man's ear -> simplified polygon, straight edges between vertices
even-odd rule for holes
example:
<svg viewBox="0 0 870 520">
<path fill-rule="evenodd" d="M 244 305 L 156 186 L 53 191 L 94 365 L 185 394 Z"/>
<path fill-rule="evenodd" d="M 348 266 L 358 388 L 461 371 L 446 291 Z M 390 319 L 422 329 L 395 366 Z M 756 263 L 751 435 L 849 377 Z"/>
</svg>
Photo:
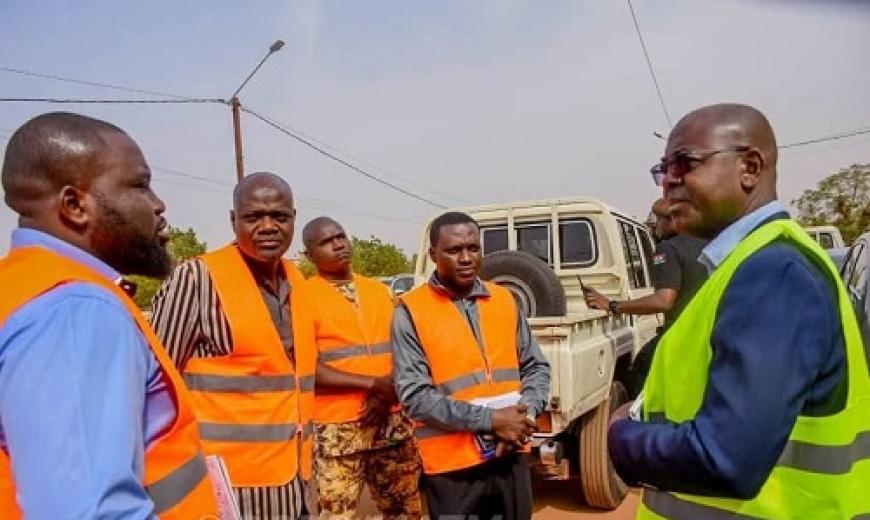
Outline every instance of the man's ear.
<svg viewBox="0 0 870 520">
<path fill-rule="evenodd" d="M 235 234 L 235 214 L 234 210 L 230 210 L 229 213 L 230 222 L 231 228 L 231 232 L 232 230 Z"/>
<path fill-rule="evenodd" d="M 92 213 L 96 207 L 96 203 L 92 195 L 72 185 L 65 185 L 58 193 L 57 197 L 59 214 L 61 219 L 79 228 L 84 227 L 92 220 Z"/>
<path fill-rule="evenodd" d="M 744 189 L 749 190 L 754 189 L 759 183 L 766 164 L 763 154 L 757 148 L 753 148 L 745 152 L 740 160 L 740 179 L 741 185 Z"/>
<path fill-rule="evenodd" d="M 428 250 L 428 254 L 430 259 L 434 265 L 436 263 L 435 252 L 435 248 L 431 246 L 430 246 Z"/>
</svg>

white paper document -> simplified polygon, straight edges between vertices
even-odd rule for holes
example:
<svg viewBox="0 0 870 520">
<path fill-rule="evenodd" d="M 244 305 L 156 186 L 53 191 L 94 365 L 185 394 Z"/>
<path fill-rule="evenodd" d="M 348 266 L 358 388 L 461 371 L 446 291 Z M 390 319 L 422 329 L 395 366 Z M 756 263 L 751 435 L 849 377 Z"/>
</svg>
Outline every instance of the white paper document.
<svg viewBox="0 0 870 520">
<path fill-rule="evenodd" d="M 487 398 L 476 398 L 469 401 L 471 404 L 483 406 L 494 409 L 501 408 L 518 404 L 521 398 L 519 393 L 514 391 Z"/>
<path fill-rule="evenodd" d="M 206 457 L 207 469 L 212 482 L 218 507 L 219 515 L 220 520 L 242 520 L 238 504 L 235 497 L 224 461 L 220 455 L 210 455 Z"/>
</svg>

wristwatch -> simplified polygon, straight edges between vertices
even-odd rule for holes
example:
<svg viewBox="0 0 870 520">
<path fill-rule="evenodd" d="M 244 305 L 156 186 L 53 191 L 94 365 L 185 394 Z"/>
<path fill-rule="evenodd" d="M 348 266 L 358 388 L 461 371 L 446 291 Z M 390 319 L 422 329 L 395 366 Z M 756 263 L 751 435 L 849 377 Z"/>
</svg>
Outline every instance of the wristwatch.
<svg viewBox="0 0 870 520">
<path fill-rule="evenodd" d="M 619 312 L 617 308 L 620 302 L 616 300 L 610 300 L 608 304 L 608 310 L 613 314 L 619 314 Z"/>
</svg>

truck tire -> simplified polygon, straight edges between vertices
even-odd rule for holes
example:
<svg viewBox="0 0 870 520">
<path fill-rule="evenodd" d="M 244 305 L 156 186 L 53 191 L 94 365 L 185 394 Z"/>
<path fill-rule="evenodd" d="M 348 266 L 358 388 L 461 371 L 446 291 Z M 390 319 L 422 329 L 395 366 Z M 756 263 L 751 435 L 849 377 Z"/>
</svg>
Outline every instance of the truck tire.
<svg viewBox="0 0 870 520">
<path fill-rule="evenodd" d="M 615 380 L 611 385 L 609 395 L 597 408 L 583 416 L 579 442 L 579 466 L 581 487 L 586 503 L 593 507 L 611 510 L 620 506 L 629 489 L 615 471 L 607 450 L 607 433 L 611 414 L 628 399 L 627 391 L 621 382 Z"/>
<path fill-rule="evenodd" d="M 481 278 L 498 284 L 510 290 L 525 317 L 548 316 L 565 316 L 567 308 L 565 291 L 554 271 L 549 265 L 530 253 L 519 251 L 498 251 L 485 256 L 480 274 Z"/>
</svg>

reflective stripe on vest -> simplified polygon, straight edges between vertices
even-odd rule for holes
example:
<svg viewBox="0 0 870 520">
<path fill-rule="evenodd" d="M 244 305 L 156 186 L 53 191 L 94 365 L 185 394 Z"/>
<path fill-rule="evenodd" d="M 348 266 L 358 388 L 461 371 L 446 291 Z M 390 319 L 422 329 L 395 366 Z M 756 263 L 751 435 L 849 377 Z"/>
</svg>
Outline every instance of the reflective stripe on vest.
<svg viewBox="0 0 870 520">
<path fill-rule="evenodd" d="M 473 373 L 461 376 L 435 386 L 439 391 L 447 395 L 451 395 L 470 387 L 487 383 L 487 373 L 484 371 L 478 371 Z M 491 377 L 493 382 L 520 381 L 519 369 L 509 368 L 493 370 Z"/>
<path fill-rule="evenodd" d="M 204 440 L 217 441 L 250 442 L 278 442 L 292 440 L 298 429 L 298 424 L 228 424 L 201 422 L 199 424 L 201 435 Z"/>
<path fill-rule="evenodd" d="M 204 455 L 200 451 L 187 462 L 160 480 L 145 486 L 145 490 L 154 503 L 155 514 L 160 514 L 171 509 L 183 500 L 206 477 L 208 472 Z"/>
<path fill-rule="evenodd" d="M 390 328 L 394 306 L 392 298 L 386 286 L 377 280 L 354 274 L 353 281 L 356 291 L 356 304 L 351 302 L 330 282 L 316 274 L 307 281 L 307 289 L 310 299 L 312 325 L 307 329 L 312 336 L 312 346 L 299 348 L 311 348 L 315 351 L 319 361 L 341 371 L 373 377 L 390 375 L 392 368 L 392 350 L 390 340 Z M 367 396 L 367 392 L 345 389 L 336 389 L 330 392 L 316 393 L 314 418 L 317 423 L 339 423 L 357 421 L 361 418 Z"/>
<path fill-rule="evenodd" d="M 391 353 L 391 342 L 384 342 L 371 345 L 353 345 L 320 353 L 319 360 L 323 362 L 327 362 L 356 357 L 371 355 Z"/>
<path fill-rule="evenodd" d="M 746 500 L 704 497 L 684 494 L 645 490 L 638 518 L 657 518 L 661 516 L 676 518 L 854 518 L 870 514 L 870 494 L 866 493 L 866 485 L 870 480 L 870 380 L 858 326 L 847 292 L 827 254 L 792 220 L 777 220 L 764 225 L 745 238 L 713 273 L 659 342 L 644 390 L 644 416 L 646 421 L 679 423 L 692 420 L 703 402 L 712 350 L 710 343 L 718 307 L 732 277 L 744 260 L 775 240 L 784 240 L 794 245 L 812 262 L 821 268 L 836 287 L 837 299 L 846 351 L 847 398 L 843 410 L 824 417 L 798 417 L 778 461 L 755 498 Z"/>
<path fill-rule="evenodd" d="M 470 401 L 476 398 L 492 397 L 510 392 L 518 392 L 521 386 L 518 365 L 516 335 L 518 316 L 514 299 L 506 289 L 484 282 L 490 296 L 477 299 L 481 338 L 480 345 L 468 322 L 456 307 L 455 303 L 428 284 L 417 288 L 400 297 L 409 313 L 428 361 L 434 387 L 440 392 L 457 400 Z M 449 432 L 421 424 L 415 431 L 425 473 L 436 474 L 471 467 L 484 462 L 472 432 Z"/>
<path fill-rule="evenodd" d="M 788 467 L 809 472 L 834 475 L 848 473 L 856 463 L 870 458 L 870 431 L 864 431 L 859 433 L 851 444 L 834 446 L 814 444 L 793 439 L 788 439 L 777 462 L 777 466 Z M 666 420 L 665 415 L 659 412 L 649 414 L 647 422 L 661 424 L 666 423 L 677 424 Z"/>
<path fill-rule="evenodd" d="M 190 402 L 191 398 L 180 377 L 153 331 L 131 299 L 109 280 L 86 266 L 40 247 L 18 248 L 0 262 L 0 287 L 4 288 L 4 296 L 0 301 L 0 326 L 17 309 L 34 298 L 63 283 L 82 282 L 97 285 L 115 296 L 126 308 L 147 341 L 173 398 L 176 415 L 170 428 L 146 449 L 144 459 L 145 472 L 142 484 L 154 503 L 156 513 L 164 520 L 185 520 L 193 518 L 217 518 L 218 512 L 211 483 L 207 473 L 195 420 Z M 5 518 L 19 518 L 21 513 L 15 498 L 12 464 L 6 451 L 0 449 L 0 510 Z M 48 410 L 39 413 L 52 413 Z"/>
<path fill-rule="evenodd" d="M 281 486 L 289 482 L 301 471 L 303 478 L 310 478 L 310 439 L 303 438 L 301 425 L 310 420 L 313 406 L 314 359 L 305 355 L 305 349 L 294 348 L 296 367 L 289 359 L 267 307 L 248 267 L 237 247 L 230 245 L 202 256 L 230 328 L 233 349 L 229 355 L 205 358 L 191 358 L 185 367 L 184 378 L 191 390 L 206 453 L 220 454 L 224 459 L 232 484 L 241 487 Z M 284 260 L 282 265 L 290 285 L 291 317 L 295 348 L 304 315 L 304 278 L 294 265 Z M 301 452 L 302 460 L 296 455 Z"/>
</svg>

